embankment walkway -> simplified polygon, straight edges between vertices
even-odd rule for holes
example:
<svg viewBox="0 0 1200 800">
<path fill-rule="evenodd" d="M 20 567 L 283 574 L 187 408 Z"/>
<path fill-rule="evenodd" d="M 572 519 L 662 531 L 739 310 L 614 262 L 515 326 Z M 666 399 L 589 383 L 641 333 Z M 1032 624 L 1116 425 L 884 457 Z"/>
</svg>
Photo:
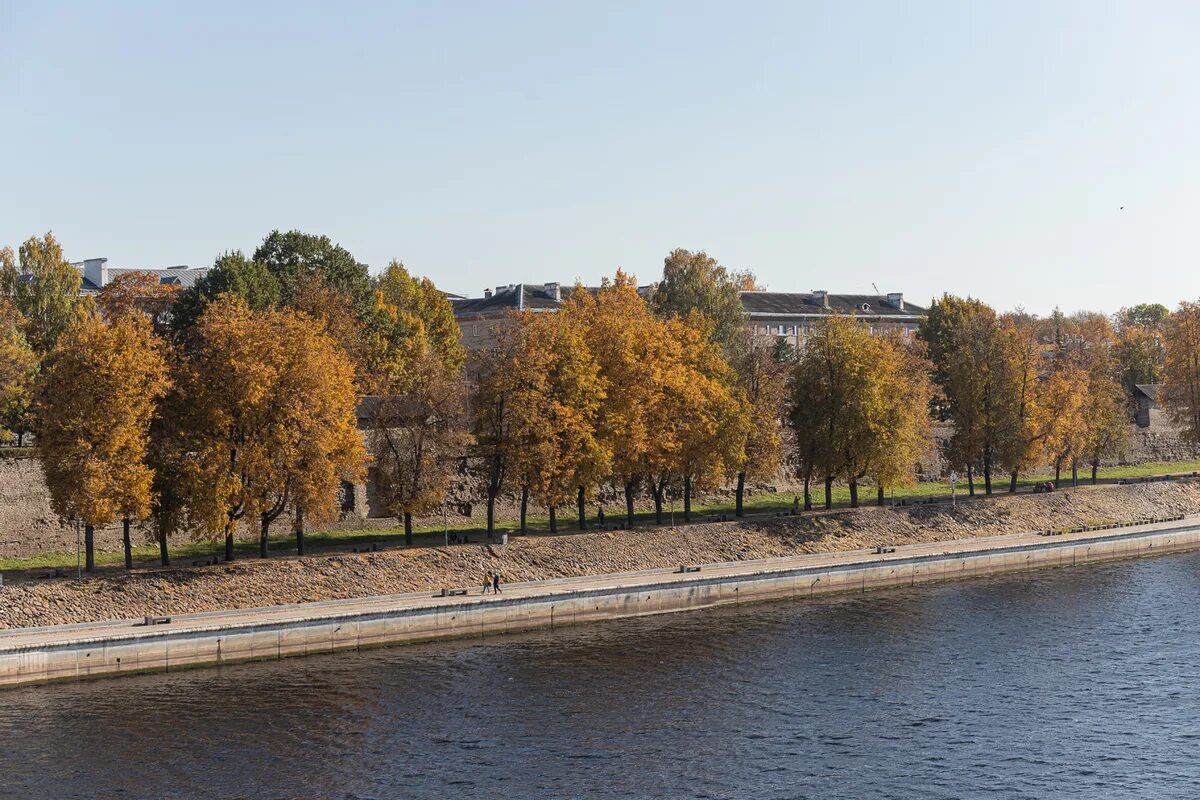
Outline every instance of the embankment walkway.
<svg viewBox="0 0 1200 800">
<path fill-rule="evenodd" d="M 161 625 L 129 620 L 0 631 L 0 686 L 284 657 L 444 638 L 476 637 L 515 631 L 748 602 L 812 597 L 823 594 L 950 580 L 1200 549 L 1200 522 L 1192 518 L 1059 535 L 1020 534 L 901 546 L 887 552 L 855 551 L 693 566 L 686 571 L 653 570 L 505 585 L 501 595 L 481 595 L 479 586 L 469 587 L 466 594 L 443 596 L 427 592 L 175 616 Z"/>
</svg>

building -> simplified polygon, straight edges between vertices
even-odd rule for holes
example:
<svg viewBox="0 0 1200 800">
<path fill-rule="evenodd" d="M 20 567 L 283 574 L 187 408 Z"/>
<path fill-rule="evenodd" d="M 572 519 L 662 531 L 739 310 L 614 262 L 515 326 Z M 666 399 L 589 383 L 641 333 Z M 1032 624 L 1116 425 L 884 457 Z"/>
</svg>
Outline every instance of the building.
<svg viewBox="0 0 1200 800">
<path fill-rule="evenodd" d="M 883 333 L 896 330 L 906 337 L 914 334 L 927 309 L 905 301 L 902 293 L 896 292 L 883 295 L 833 294 L 823 290 L 817 290 L 807 293 L 791 293 L 760 291 L 741 291 L 742 305 L 747 314 L 747 323 L 755 334 L 782 337 L 790 344 L 800 348 L 816 320 L 833 314 L 853 315 L 869 327 L 872 333 Z"/>
<path fill-rule="evenodd" d="M 73 266 L 81 271 L 83 278 L 81 294 L 95 294 L 120 275 L 128 273 L 147 273 L 157 275 L 162 284 L 179 286 L 181 289 L 190 287 L 200 278 L 208 273 L 209 267 L 192 268 L 184 265 L 161 268 L 143 268 L 109 267 L 107 258 L 93 258 L 78 262 L 72 262 Z"/>
<path fill-rule="evenodd" d="M 800 347 L 815 320 L 832 314 L 853 314 L 876 332 L 899 330 L 905 337 L 913 334 L 928 310 L 905 301 L 902 292 L 879 295 L 832 294 L 820 290 L 807 293 L 744 291 L 740 293 L 743 307 L 747 314 L 747 324 L 755 334 L 782 337 L 794 346 Z M 486 290 L 479 298 L 451 298 L 456 318 L 462 331 L 464 346 L 469 350 L 480 349 L 494 343 L 496 330 L 511 311 L 556 311 L 567 292 L 559 282 L 538 284 L 511 284 Z M 652 287 L 638 288 L 645 295 Z"/>
<path fill-rule="evenodd" d="M 1159 401 L 1163 388 L 1163 384 L 1137 384 L 1135 388 L 1137 405 L 1135 413 L 1135 422 L 1139 428 L 1149 428 L 1161 412 L 1159 408 Z"/>
</svg>

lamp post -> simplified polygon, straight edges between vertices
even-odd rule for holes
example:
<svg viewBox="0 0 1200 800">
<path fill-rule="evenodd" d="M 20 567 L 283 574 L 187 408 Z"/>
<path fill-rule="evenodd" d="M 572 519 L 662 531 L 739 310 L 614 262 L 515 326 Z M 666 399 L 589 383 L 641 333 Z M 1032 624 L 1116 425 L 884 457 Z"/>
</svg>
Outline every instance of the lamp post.
<svg viewBox="0 0 1200 800">
<path fill-rule="evenodd" d="M 956 471 L 950 471 L 949 478 L 951 483 L 952 497 L 952 508 L 956 508 L 956 486 L 958 475 Z"/>
</svg>

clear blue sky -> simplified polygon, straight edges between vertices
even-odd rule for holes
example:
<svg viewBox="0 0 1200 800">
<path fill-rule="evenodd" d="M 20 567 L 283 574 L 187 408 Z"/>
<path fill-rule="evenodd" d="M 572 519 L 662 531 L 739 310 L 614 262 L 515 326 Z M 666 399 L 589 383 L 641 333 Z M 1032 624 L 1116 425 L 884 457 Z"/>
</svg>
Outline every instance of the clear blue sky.
<svg viewBox="0 0 1200 800">
<path fill-rule="evenodd" d="M 919 303 L 941 291 L 975 294 L 1001 307 L 1115 310 L 1126 303 L 1197 298 L 1200 284 L 1200 5 L 1193 2 L 700 3 L 696 2 L 396 3 L 60 3 L 0 1 L 0 175 L 0 242 L 15 245 L 33 233 L 54 229 L 72 259 L 104 255 L 119 266 L 202 265 L 227 248 L 251 250 L 273 227 L 327 233 L 376 270 L 395 257 L 450 291 L 477 294 L 486 286 L 517 281 L 593 281 L 621 266 L 651 281 L 672 247 L 705 248 L 730 268 L 750 268 L 771 290 L 900 291 Z"/>
</svg>

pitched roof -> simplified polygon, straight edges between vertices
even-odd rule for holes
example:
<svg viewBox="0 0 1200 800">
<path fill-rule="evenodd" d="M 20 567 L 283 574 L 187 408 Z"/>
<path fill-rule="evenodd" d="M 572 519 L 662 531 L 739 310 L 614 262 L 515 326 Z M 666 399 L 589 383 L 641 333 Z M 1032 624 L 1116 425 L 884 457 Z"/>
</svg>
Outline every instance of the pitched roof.
<svg viewBox="0 0 1200 800">
<path fill-rule="evenodd" d="M 1160 394 L 1164 385 L 1160 383 L 1154 384 L 1136 384 L 1135 387 L 1141 394 L 1150 399 L 1156 401 Z"/>
<path fill-rule="evenodd" d="M 903 309 L 889 303 L 887 296 L 850 294 L 827 294 L 827 307 L 814 293 L 793 293 L 758 291 L 742 291 L 741 296 L 743 310 L 752 315 L 815 315 L 839 313 L 901 318 L 925 316 L 928 309 L 903 301 Z"/>
</svg>

